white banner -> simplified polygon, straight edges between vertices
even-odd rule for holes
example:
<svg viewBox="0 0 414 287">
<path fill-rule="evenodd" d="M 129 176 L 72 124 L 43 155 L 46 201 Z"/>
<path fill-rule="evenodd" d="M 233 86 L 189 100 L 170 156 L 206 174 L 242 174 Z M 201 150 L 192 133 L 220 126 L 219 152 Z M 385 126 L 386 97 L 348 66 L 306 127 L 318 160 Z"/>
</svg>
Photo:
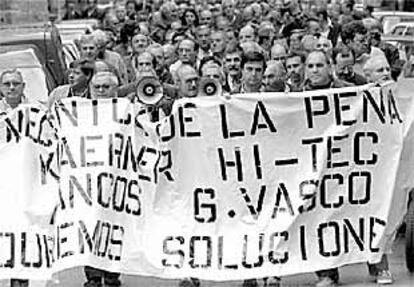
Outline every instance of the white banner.
<svg viewBox="0 0 414 287">
<path fill-rule="evenodd" d="M 404 137 L 408 132 L 411 122 L 405 122 L 405 115 L 411 110 L 411 97 L 396 97 L 394 89 L 359 87 L 300 93 L 243 95 L 226 98 L 209 98 L 183 99 L 176 103 L 171 116 L 157 123 L 149 123 L 141 108 L 125 99 L 100 100 L 66 99 L 53 109 L 58 139 L 58 152 L 53 158 L 59 161 L 59 169 L 49 169 L 48 177 L 58 173 L 60 181 L 54 202 L 58 207 L 54 215 L 53 272 L 84 264 L 115 272 L 171 278 L 190 277 L 219 281 L 296 274 L 365 261 L 376 262 L 386 252 L 396 227 L 404 213 L 406 192 L 393 192 L 396 188 L 396 177 L 400 186 L 409 186 L 407 173 L 397 176 Z M 0 276 L 4 277 L 5 268 L 0 266 Z M 1 154 L 1 166 L 6 155 Z M 51 180 L 45 186 L 57 183 Z"/>
</svg>

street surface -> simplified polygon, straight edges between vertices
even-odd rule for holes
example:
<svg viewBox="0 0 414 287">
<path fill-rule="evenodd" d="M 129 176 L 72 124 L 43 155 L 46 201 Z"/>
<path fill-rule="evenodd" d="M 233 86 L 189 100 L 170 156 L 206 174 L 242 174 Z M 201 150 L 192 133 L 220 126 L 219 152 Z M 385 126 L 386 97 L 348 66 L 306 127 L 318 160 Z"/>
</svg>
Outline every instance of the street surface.
<svg viewBox="0 0 414 287">
<path fill-rule="evenodd" d="M 414 286 L 414 273 L 410 274 L 407 270 L 405 264 L 405 257 L 404 253 L 405 243 L 405 238 L 398 237 L 393 245 L 393 252 L 389 257 L 390 268 L 394 276 L 395 282 L 392 286 Z M 340 267 L 340 286 L 354 287 L 369 286 L 377 286 L 370 276 L 369 278 L 367 265 L 363 263 Z M 82 268 L 75 268 L 62 272 L 58 275 L 59 279 L 59 283 L 53 284 L 49 282 L 45 284 L 45 282 L 31 282 L 30 287 L 55 287 L 59 286 L 70 287 L 80 287 L 85 280 Z M 164 280 L 150 277 L 130 276 L 122 276 L 123 287 L 163 287 L 178 286 L 178 280 Z M 317 277 L 312 273 L 284 277 L 282 280 L 282 286 L 314 286 Z M 215 286 L 222 287 L 226 286 L 233 287 L 241 286 L 241 281 L 234 282 L 220 282 L 202 281 L 202 287 L 211 287 Z M 6 283 L 0 287 L 8 286 Z"/>
</svg>

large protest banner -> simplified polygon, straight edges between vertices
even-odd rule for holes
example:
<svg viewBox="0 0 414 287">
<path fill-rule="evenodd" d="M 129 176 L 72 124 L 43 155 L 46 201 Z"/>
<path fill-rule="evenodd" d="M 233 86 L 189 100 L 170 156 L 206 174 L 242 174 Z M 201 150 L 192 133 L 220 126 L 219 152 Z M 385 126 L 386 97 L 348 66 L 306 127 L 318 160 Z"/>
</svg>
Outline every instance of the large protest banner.
<svg viewBox="0 0 414 287">
<path fill-rule="evenodd" d="M 283 275 L 316 270 L 356 262 L 379 259 L 394 230 L 387 223 L 403 138 L 403 120 L 392 92 L 380 93 L 379 89 L 350 88 L 341 90 L 319 91 L 297 94 L 245 95 L 226 100 L 222 98 L 204 98 L 180 101 L 173 114 L 153 127 L 144 127 L 140 120 L 127 120 L 137 112 L 123 101 L 107 103 L 70 101 L 64 103 L 60 112 L 60 131 L 63 144 L 60 188 L 62 204 L 57 217 L 57 266 L 68 267 L 82 264 L 127 273 L 173 278 L 187 276 L 216 280 L 240 279 L 272 275 Z M 153 130 L 159 135 L 154 140 Z"/>
<path fill-rule="evenodd" d="M 57 175 L 46 171 L 50 168 L 56 170 L 56 163 L 53 159 L 55 143 L 53 135 L 53 129 L 48 118 L 42 108 L 36 105 L 22 105 L 6 115 L 0 115 L 0 200 L 0 278 L 22 278 L 43 279 L 51 275 L 54 258 L 53 254 L 54 242 L 52 226 L 50 224 L 54 208 L 57 202 L 57 195 L 56 191 L 58 187 Z"/>
<path fill-rule="evenodd" d="M 406 196 L 404 192 L 394 192 L 404 138 L 410 125 L 404 120 L 411 109 L 411 97 L 397 98 L 394 89 L 365 88 L 360 87 L 285 94 L 251 94 L 222 98 L 182 99 L 175 104 L 172 115 L 156 123 L 150 123 L 141 106 L 126 99 L 91 100 L 83 99 L 65 99 L 53 108 L 54 126 L 57 133 L 56 153 L 48 154 L 50 161 L 42 161 L 47 168 L 41 175 L 47 179 L 39 189 L 55 189 L 54 205 L 39 208 L 46 214 L 57 205 L 53 218 L 53 272 L 76 266 L 89 265 L 110 271 L 167 278 L 192 277 L 213 280 L 231 280 L 300 273 L 365 261 L 375 262 L 387 251 L 397 224 L 402 219 L 404 208 L 394 209 L 395 205 L 402 206 Z M 2 266 L 0 276 L 6 278 L 8 274 Z M 55 160 L 59 163 L 56 169 L 51 163 Z M 36 273 L 46 276 L 47 271 Z M 33 169 L 42 164 L 34 163 Z M 35 176 L 28 183 L 37 181 Z"/>
</svg>

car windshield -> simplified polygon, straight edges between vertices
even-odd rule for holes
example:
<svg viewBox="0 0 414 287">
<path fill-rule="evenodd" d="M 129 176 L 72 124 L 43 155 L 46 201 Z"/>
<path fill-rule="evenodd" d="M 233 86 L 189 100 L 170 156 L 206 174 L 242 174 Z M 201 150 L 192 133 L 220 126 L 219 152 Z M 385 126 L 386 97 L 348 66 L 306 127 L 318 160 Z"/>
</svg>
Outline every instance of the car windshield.
<svg viewBox="0 0 414 287">
<path fill-rule="evenodd" d="M 394 28 L 391 34 L 396 36 L 400 36 L 404 35 L 404 30 L 405 32 L 406 27 L 402 26 L 398 26 Z"/>
</svg>

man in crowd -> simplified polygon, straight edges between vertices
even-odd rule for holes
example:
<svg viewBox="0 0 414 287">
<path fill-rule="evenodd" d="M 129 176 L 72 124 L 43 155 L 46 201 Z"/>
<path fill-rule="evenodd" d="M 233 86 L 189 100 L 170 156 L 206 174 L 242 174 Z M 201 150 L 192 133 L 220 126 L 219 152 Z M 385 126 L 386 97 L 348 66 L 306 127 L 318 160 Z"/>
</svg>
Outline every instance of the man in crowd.
<svg viewBox="0 0 414 287">
<path fill-rule="evenodd" d="M 0 95 L 4 96 L 0 100 L 0 117 L 6 114 L 16 108 L 21 104 L 29 103 L 28 99 L 24 96 L 25 83 L 22 75 L 20 71 L 14 69 L 3 71 L 0 75 Z M 21 279 L 10 279 L 10 287 L 29 287 L 29 280 Z"/>
<path fill-rule="evenodd" d="M 333 50 L 333 60 L 335 67 L 335 74 L 337 78 L 350 83 L 357 85 L 363 85 L 367 83 L 365 77 L 359 74 L 354 72 L 354 67 L 355 61 L 354 52 L 346 46 L 342 46 L 344 47 L 339 47 Z"/>
<path fill-rule="evenodd" d="M 196 62 L 196 58 L 198 49 L 198 45 L 195 40 L 188 38 L 186 38 L 181 41 L 178 46 L 178 59 L 174 64 L 170 66 L 170 73 L 175 77 L 177 71 L 180 66 L 184 64 L 187 65 L 191 66 L 195 69 Z"/>
<path fill-rule="evenodd" d="M 241 87 L 239 93 L 255 93 L 263 91 L 263 75 L 266 68 L 266 62 L 263 54 L 255 51 L 247 52 L 242 55 L 241 63 L 242 77 L 242 82 Z"/>
<path fill-rule="evenodd" d="M 263 80 L 264 90 L 266 92 L 281 92 L 285 91 L 285 84 L 284 84 L 286 72 L 285 68 L 282 63 L 273 61 L 268 61 L 267 66 L 263 76 Z"/>
<path fill-rule="evenodd" d="M 305 66 L 306 56 L 307 55 L 295 52 L 292 52 L 287 56 L 286 61 L 287 78 L 286 83 L 286 91 L 297 92 L 303 91 L 303 85 L 305 78 Z"/>
</svg>

